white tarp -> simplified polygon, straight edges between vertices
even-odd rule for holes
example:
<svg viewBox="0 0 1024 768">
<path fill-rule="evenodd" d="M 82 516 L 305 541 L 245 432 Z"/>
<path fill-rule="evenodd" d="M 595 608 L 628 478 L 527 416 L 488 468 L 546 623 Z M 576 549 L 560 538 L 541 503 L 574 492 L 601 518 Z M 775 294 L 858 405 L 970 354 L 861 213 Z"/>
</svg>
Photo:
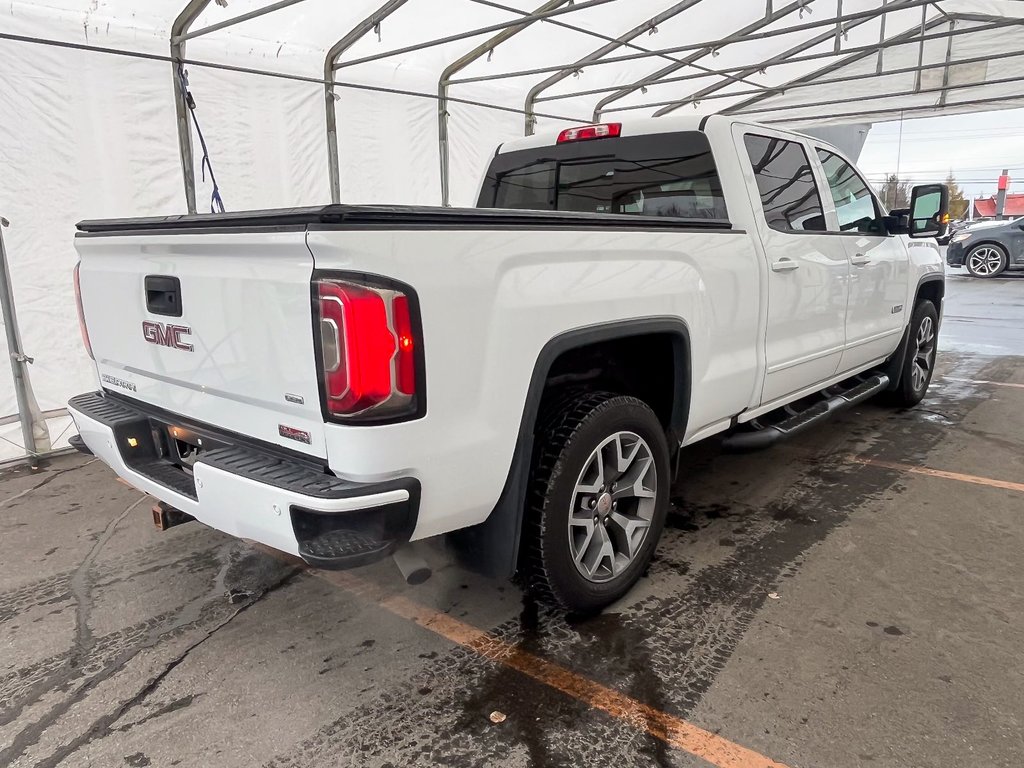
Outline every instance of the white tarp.
<svg viewBox="0 0 1024 768">
<path fill-rule="evenodd" d="M 497 144 L 524 133 L 524 102 L 531 88 L 607 44 L 603 63 L 588 62 L 541 91 L 534 109 L 576 121 L 589 121 L 598 107 L 603 118 L 619 120 L 678 108 L 704 113 L 741 108 L 763 119 L 800 127 L 920 116 L 1024 105 L 1023 5 L 1012 0 L 886 0 L 887 7 L 909 6 L 879 17 L 884 0 L 577 0 L 573 9 L 532 24 L 456 74 L 449 95 L 518 110 L 513 112 L 450 102 L 451 203 L 472 205 L 480 176 Z M 12 224 L 5 232 L 19 319 L 36 395 L 44 412 L 62 408 L 70 395 L 96 387 L 79 339 L 71 283 L 74 223 L 83 218 L 179 213 L 184 207 L 170 63 L 13 40 L 11 35 L 167 57 L 171 26 L 186 0 L 9 0 L 0 11 L 0 211 Z M 264 16 L 187 41 L 188 74 L 224 200 L 230 210 L 329 202 L 323 85 L 199 66 L 206 62 L 322 79 L 325 54 L 334 43 L 381 6 L 385 0 L 303 0 Z M 497 32 L 493 31 L 366 63 L 350 62 L 491 25 L 509 24 L 536 10 L 544 0 L 409 0 L 342 55 L 338 81 L 422 93 L 424 97 L 337 88 L 342 201 L 437 204 L 440 199 L 437 90 L 442 71 Z M 201 13 L 192 31 L 271 5 L 272 0 L 214 0 Z M 18 423 L 0 424 L 0 459 L 22 455 Z M 0 366 L 0 417 L 18 413 L 7 364 Z M 866 48 L 923 32 L 927 35 L 971 29 L 947 39 L 887 46 L 881 55 Z M 199 145 L 195 142 L 198 210 L 209 209 L 210 184 L 201 180 Z M 66 443 L 68 418 L 58 415 L 48 423 L 55 447 Z M 817 77 L 843 82 L 781 88 L 789 82 Z M 641 25 L 671 7 L 679 11 L 649 30 Z M 625 46 L 608 42 L 639 26 L 642 30 Z M 923 71 L 878 77 L 878 73 L 919 66 Z M 460 83 L 528 69 L 541 72 Z M 839 10 L 849 21 L 835 26 Z M 742 28 L 748 35 L 726 42 Z"/>
</svg>

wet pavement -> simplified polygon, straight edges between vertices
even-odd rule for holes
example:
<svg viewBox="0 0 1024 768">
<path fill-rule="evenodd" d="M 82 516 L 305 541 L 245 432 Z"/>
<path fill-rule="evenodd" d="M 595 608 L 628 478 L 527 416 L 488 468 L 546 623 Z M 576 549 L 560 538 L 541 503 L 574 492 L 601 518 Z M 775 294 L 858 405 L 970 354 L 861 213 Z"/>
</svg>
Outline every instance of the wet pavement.
<svg viewBox="0 0 1024 768">
<path fill-rule="evenodd" d="M 650 571 L 628 597 L 594 620 L 570 621 L 525 601 L 513 585 L 482 579 L 451 565 L 442 550 L 429 553 L 436 575 L 421 587 L 405 587 L 390 562 L 347 574 L 323 574 L 192 523 L 159 533 L 149 519 L 150 500 L 119 482 L 99 462 L 64 456 L 36 474 L 23 469 L 0 477 L 0 766 L 565 766 L 764 766 L 770 759 L 789 766 L 1019 766 L 1024 745 L 1024 516 L 1024 277 L 977 281 L 951 273 L 938 378 L 921 408 L 903 412 L 868 403 L 770 452 L 723 455 L 714 440 L 685 450 L 668 527 Z M 941 478 L 907 471 L 921 467 L 958 474 Z"/>
</svg>

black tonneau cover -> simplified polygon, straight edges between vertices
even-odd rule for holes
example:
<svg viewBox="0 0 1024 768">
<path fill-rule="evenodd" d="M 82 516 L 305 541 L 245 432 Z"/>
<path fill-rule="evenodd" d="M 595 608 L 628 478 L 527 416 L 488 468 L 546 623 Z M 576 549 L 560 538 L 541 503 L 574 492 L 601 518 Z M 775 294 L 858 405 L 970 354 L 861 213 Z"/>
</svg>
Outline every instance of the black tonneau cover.
<svg viewBox="0 0 1024 768">
<path fill-rule="evenodd" d="M 205 230 L 272 228 L 349 229 L 419 229 L 426 230 L 449 229 L 570 229 L 734 231 L 728 219 L 692 219 L 624 214 L 603 214 L 557 211 L 541 211 L 415 206 L 335 205 L 249 211 L 220 214 L 201 214 L 80 221 L 77 226 L 80 233 L 90 235 L 109 233 L 136 234 Z"/>
</svg>

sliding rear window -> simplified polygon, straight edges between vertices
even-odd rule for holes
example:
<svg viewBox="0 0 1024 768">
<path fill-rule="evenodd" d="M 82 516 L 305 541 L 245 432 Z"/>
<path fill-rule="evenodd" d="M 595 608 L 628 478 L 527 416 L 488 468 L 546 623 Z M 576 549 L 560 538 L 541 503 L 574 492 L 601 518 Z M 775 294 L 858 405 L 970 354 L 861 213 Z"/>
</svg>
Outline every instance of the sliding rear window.
<svg viewBox="0 0 1024 768">
<path fill-rule="evenodd" d="M 720 180 L 709 143 L 704 132 L 692 131 L 590 140 L 500 154 L 495 157 L 485 179 L 478 207 L 493 208 L 621 214 L 724 220 L 728 218 Z"/>
</svg>

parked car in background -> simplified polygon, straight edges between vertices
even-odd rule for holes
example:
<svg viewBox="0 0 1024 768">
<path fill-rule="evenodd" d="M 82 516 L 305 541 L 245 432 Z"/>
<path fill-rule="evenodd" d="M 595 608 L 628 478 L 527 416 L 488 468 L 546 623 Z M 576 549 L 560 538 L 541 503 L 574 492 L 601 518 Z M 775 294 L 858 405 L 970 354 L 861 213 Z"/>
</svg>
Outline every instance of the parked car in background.
<svg viewBox="0 0 1024 768">
<path fill-rule="evenodd" d="M 1010 221 L 1002 222 L 988 222 L 957 231 L 951 238 L 947 254 L 947 263 L 954 267 L 965 267 L 972 276 L 984 278 L 994 277 L 1009 269 L 1024 269 L 1024 217 Z"/>
</svg>

